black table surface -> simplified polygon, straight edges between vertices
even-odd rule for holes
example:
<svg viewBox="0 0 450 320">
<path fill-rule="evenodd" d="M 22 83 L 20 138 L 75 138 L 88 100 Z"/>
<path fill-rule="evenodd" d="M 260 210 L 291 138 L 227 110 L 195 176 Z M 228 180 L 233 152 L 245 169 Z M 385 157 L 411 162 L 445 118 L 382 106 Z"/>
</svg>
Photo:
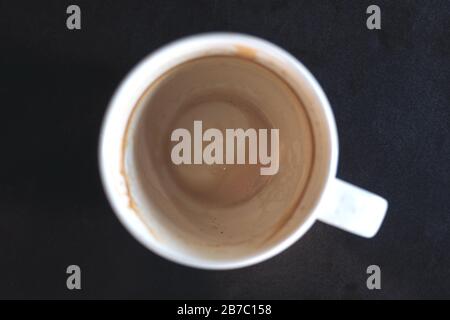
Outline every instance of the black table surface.
<svg viewBox="0 0 450 320">
<path fill-rule="evenodd" d="M 450 1 L 183 1 L 8 1 L 0 0 L 0 88 L 1 106 L 0 129 L 0 298 L 164 298 L 246 299 L 360 298 L 365 299 L 450 298 Z M 302 239 L 278 256 L 255 266 L 231 271 L 204 271 L 177 265 L 152 253 L 139 244 L 119 222 L 106 199 L 99 177 L 97 153 L 100 124 L 111 95 L 130 68 L 152 51 L 178 38 L 208 31 L 234 31 L 259 36 L 283 47 L 306 65 L 321 83 L 331 103 L 339 130 L 340 150 L 338 177 L 388 198 L 390 206 L 382 228 L 374 239 L 364 239 L 318 222 Z M 82 271 L 82 291 L 69 291 L 66 287 L 66 266 L 78 264 Z M 82 12 L 82 30 L 71 31 L 66 28 L 66 9 L 69 4 L 78 4 Z M 382 30 L 368 30 L 366 9 L 371 3 L 381 7 Z M 366 268 L 374 263 L 382 268 L 381 290 L 368 290 Z"/>
</svg>

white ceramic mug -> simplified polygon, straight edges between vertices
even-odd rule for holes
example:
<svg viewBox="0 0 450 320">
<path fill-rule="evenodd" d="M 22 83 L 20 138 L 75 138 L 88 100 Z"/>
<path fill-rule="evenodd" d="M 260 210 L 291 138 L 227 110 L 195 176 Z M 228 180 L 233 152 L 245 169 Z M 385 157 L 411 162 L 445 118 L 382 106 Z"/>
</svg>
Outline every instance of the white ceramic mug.
<svg viewBox="0 0 450 320">
<path fill-rule="evenodd" d="M 179 40 L 162 48 L 148 56 L 130 72 L 117 90 L 109 105 L 104 121 L 101 133 L 99 151 L 99 161 L 102 180 L 108 198 L 119 219 L 134 237 L 150 250 L 168 259 L 186 265 L 206 269 L 232 269 L 251 265 L 267 259 L 281 252 L 300 238 L 318 220 L 358 235 L 369 238 L 374 236 L 381 225 L 387 209 L 387 201 L 381 197 L 336 178 L 338 155 L 338 141 L 335 121 L 328 101 L 321 87 L 306 67 L 284 50 L 264 40 L 242 34 L 220 33 L 213 33 L 194 36 Z M 156 237 L 153 231 L 163 228 L 151 219 L 151 208 L 137 215 L 136 208 L 131 203 L 128 189 L 126 185 L 123 158 L 126 131 L 129 119 L 137 102 L 149 86 L 164 73 L 185 62 L 196 58 L 217 55 L 250 55 L 261 64 L 279 74 L 296 92 L 317 118 L 316 125 L 320 126 L 321 144 L 318 150 L 319 156 L 317 183 L 310 194 L 311 204 L 305 217 L 301 219 L 294 216 L 279 235 L 269 246 L 244 256 L 233 257 L 229 252 L 225 259 L 192 254 L 185 248 L 169 241 L 162 241 Z"/>
</svg>

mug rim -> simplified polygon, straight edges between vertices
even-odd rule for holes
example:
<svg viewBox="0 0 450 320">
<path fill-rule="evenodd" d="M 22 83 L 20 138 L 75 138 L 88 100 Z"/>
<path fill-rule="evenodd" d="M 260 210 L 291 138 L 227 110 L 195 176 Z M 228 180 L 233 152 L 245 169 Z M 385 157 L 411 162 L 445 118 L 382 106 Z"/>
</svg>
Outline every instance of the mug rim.
<svg viewBox="0 0 450 320">
<path fill-rule="evenodd" d="M 239 33 L 215 32 L 194 35 L 176 40 L 147 55 L 129 72 L 116 89 L 108 105 L 103 121 L 100 133 L 98 156 L 101 180 L 106 194 L 115 214 L 127 230 L 139 242 L 153 252 L 169 260 L 183 265 L 202 269 L 219 270 L 235 269 L 252 265 L 266 260 L 282 252 L 302 237 L 317 220 L 324 197 L 330 187 L 331 182 L 336 176 L 338 157 L 338 138 L 335 120 L 330 104 L 321 86 L 309 70 L 297 59 L 285 50 L 270 42 L 254 36 Z M 111 122 L 113 118 L 113 113 L 123 101 L 124 97 L 129 89 L 139 83 L 138 75 L 140 71 L 148 68 L 151 62 L 157 61 L 164 57 L 188 55 L 189 48 L 201 46 L 210 49 L 216 44 L 242 45 L 281 57 L 288 63 L 290 68 L 311 86 L 323 112 L 326 123 L 328 138 L 330 145 L 330 158 L 328 162 L 328 170 L 322 190 L 307 218 L 300 224 L 286 238 L 261 252 L 250 256 L 227 260 L 218 260 L 194 257 L 188 259 L 177 252 L 162 246 L 148 235 L 149 231 L 138 224 L 146 224 L 136 216 L 136 211 L 131 215 L 132 208 L 125 205 L 129 203 L 128 195 L 123 193 L 117 181 L 117 175 L 114 179 L 109 172 L 112 144 L 116 144 L 117 152 L 122 153 L 122 139 L 111 141 L 106 132 L 111 132 Z M 131 105 L 127 114 L 120 115 L 127 122 L 135 107 L 133 103 L 128 103 Z M 152 68 L 158 69 L 158 63 L 154 63 Z M 166 68 L 171 69 L 179 63 Z M 161 69 L 160 74 L 165 73 Z M 117 172 L 119 176 L 123 172 Z"/>
</svg>

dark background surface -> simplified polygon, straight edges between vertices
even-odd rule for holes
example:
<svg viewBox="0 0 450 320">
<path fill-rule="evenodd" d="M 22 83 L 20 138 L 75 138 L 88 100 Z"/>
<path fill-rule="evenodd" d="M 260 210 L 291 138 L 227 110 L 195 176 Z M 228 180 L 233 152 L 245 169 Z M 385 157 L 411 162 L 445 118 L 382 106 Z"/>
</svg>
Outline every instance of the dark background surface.
<svg viewBox="0 0 450 320">
<path fill-rule="evenodd" d="M 147 1 L 0 1 L 0 147 L 0 298 L 262 298 L 266 299 L 329 298 L 450 298 L 450 1 Z M 319 80 L 328 96 L 335 114 L 340 140 L 339 177 L 383 196 L 391 203 L 384 224 L 375 239 L 366 240 L 318 222 L 299 242 L 269 261 L 245 269 L 222 272 L 196 270 L 171 263 L 151 253 L 131 237 L 115 217 L 102 189 L 97 166 L 97 148 L 100 125 L 111 95 L 128 70 L 151 51 L 180 37 L 206 31 L 235 31 L 259 36 L 280 45 L 301 60 Z M 66 267 L 71 264 L 81 265 L 82 273 L 82 291 L 66 290 Z M 382 268 L 382 291 L 369 291 L 366 287 L 366 267 L 373 263 Z M 82 9 L 82 31 L 66 30 L 66 7 L 77 3 Z M 382 12 L 382 31 L 371 31 L 366 28 L 366 8 L 371 4 L 380 5 Z"/>
</svg>

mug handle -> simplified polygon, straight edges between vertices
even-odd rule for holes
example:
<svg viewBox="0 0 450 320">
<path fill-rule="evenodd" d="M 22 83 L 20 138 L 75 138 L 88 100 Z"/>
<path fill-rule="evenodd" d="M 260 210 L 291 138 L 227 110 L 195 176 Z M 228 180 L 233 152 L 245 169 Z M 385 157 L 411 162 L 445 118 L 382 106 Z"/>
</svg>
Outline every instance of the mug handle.
<svg viewBox="0 0 450 320">
<path fill-rule="evenodd" d="M 368 238 L 372 238 L 378 231 L 382 223 L 386 213 L 388 205 L 387 201 L 383 198 L 377 195 L 346 182 L 336 178 L 331 184 L 324 199 L 326 206 L 317 219 L 325 223 L 357 235 Z"/>
</svg>

